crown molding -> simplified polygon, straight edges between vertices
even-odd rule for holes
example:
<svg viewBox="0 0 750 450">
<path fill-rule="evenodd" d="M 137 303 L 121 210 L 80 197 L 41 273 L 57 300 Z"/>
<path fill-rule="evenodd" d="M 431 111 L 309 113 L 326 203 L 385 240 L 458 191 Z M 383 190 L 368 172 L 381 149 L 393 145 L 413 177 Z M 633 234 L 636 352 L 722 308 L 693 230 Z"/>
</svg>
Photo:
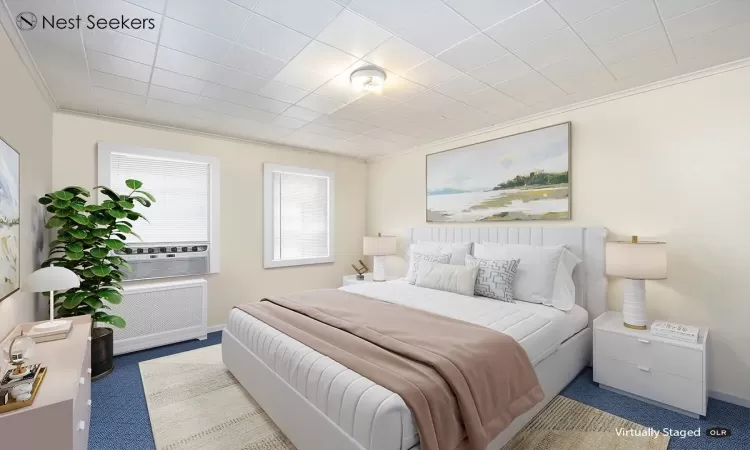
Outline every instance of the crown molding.
<svg viewBox="0 0 750 450">
<path fill-rule="evenodd" d="M 366 159 L 367 163 L 386 160 L 414 152 L 428 150 L 465 139 L 479 136 L 537 120 L 581 109 L 664 88 L 735 70 L 750 66 L 750 57 L 740 60 L 680 75 L 670 78 L 606 95 L 523 117 L 466 133 L 425 144 L 405 150 L 386 155 Z"/>
<path fill-rule="evenodd" d="M 34 60 L 25 43 L 21 37 L 11 13 L 4 1 L 0 1 L 0 23 L 17 54 L 26 68 L 30 76 L 36 85 L 38 90 L 45 101 L 54 111 L 59 111 L 60 109 L 46 82 L 42 76 Z"/>
<path fill-rule="evenodd" d="M 60 109 L 54 114 L 76 116 L 127 125 L 136 126 L 162 131 L 176 132 L 199 137 L 205 137 L 239 143 L 256 145 L 269 148 L 289 150 L 306 153 L 364 163 L 367 161 L 362 158 L 318 150 L 295 147 L 269 142 L 259 141 L 206 132 L 199 131 L 191 129 L 145 122 L 136 120 L 64 109 Z"/>
</svg>

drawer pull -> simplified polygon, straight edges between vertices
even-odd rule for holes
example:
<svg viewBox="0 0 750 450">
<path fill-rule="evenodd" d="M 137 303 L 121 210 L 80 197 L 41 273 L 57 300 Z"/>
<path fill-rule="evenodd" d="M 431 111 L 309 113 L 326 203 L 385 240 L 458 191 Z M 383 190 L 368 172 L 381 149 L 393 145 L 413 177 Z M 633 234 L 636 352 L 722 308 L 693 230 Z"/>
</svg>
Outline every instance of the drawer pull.
<svg viewBox="0 0 750 450">
<path fill-rule="evenodd" d="M 88 368 L 87 371 L 88 374 L 92 374 L 92 369 L 90 368 Z"/>
<path fill-rule="evenodd" d="M 645 344 L 649 344 L 650 342 L 650 341 L 646 339 L 642 339 L 640 338 L 639 337 L 638 342 Z"/>
<path fill-rule="evenodd" d="M 84 385 L 86 381 L 84 377 L 80 377 L 79 382 L 80 385 Z"/>
<path fill-rule="evenodd" d="M 92 341 L 92 337 L 90 336 L 88 336 L 87 340 L 90 341 Z"/>
<path fill-rule="evenodd" d="M 92 401 L 90 398 L 87 402 L 88 407 L 89 406 L 92 406 Z"/>
<path fill-rule="evenodd" d="M 650 372 L 650 368 L 643 366 L 637 365 L 639 366 L 637 366 L 639 370 L 646 372 Z"/>
<path fill-rule="evenodd" d="M 79 421 L 78 426 L 78 430 L 81 431 L 85 429 L 85 422 L 83 421 Z"/>
</svg>

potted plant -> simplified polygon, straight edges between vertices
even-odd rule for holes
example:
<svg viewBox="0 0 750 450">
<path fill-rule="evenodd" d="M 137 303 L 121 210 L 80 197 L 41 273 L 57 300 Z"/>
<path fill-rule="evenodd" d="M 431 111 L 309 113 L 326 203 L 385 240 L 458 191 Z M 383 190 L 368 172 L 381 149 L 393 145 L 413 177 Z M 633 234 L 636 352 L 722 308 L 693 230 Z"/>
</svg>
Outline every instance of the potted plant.
<svg viewBox="0 0 750 450">
<path fill-rule="evenodd" d="M 124 259 L 111 252 L 126 248 L 125 239 L 128 234 L 139 237 L 132 229 L 134 222 L 146 218 L 134 209 L 136 202 L 147 208 L 155 200 L 152 195 L 140 189 L 142 185 L 141 181 L 129 179 L 125 184 L 132 191 L 126 195 L 121 195 L 104 186 L 95 187 L 104 199 L 100 204 L 89 204 L 90 192 L 84 188 L 73 186 L 46 194 L 38 200 L 51 215 L 46 224 L 46 228 L 57 229 L 57 238 L 50 243 L 49 258 L 42 264 L 43 268 L 52 265 L 65 267 L 76 273 L 81 280 L 80 286 L 57 295 L 55 299 L 55 313 L 57 317 L 92 315 L 92 330 L 91 359 L 92 377 L 101 376 L 113 371 L 113 328 L 97 326 L 103 324 L 124 328 L 127 322 L 121 317 L 109 313 L 111 309 L 109 304 L 119 304 L 122 300 L 122 282 L 125 277 L 122 268 L 132 270 Z"/>
</svg>

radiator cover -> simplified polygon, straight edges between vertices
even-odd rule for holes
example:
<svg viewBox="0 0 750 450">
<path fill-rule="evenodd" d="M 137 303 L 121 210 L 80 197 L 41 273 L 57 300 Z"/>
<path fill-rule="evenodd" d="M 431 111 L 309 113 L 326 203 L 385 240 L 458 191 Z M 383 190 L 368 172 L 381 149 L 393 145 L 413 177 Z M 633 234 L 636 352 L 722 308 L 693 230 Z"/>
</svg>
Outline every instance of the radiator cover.
<svg viewBox="0 0 750 450">
<path fill-rule="evenodd" d="M 205 339 L 207 334 L 207 282 L 204 278 L 192 280 L 159 282 L 144 282 L 136 284 L 125 284 L 123 291 L 123 301 L 118 305 L 112 305 L 111 313 L 123 317 L 127 323 L 126 328 L 114 328 L 114 355 L 121 354 L 192 339 Z"/>
</svg>

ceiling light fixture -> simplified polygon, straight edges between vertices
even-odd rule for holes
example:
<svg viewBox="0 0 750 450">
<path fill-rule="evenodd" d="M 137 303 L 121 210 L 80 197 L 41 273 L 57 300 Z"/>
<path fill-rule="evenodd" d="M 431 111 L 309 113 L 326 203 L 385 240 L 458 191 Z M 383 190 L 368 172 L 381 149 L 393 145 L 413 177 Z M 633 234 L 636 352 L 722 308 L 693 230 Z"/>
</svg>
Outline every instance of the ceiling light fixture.
<svg viewBox="0 0 750 450">
<path fill-rule="evenodd" d="M 380 93 L 382 89 L 386 76 L 385 72 L 381 69 L 375 66 L 366 66 L 356 70 L 351 74 L 350 79 L 352 85 L 356 90 L 360 91 Z"/>
</svg>

